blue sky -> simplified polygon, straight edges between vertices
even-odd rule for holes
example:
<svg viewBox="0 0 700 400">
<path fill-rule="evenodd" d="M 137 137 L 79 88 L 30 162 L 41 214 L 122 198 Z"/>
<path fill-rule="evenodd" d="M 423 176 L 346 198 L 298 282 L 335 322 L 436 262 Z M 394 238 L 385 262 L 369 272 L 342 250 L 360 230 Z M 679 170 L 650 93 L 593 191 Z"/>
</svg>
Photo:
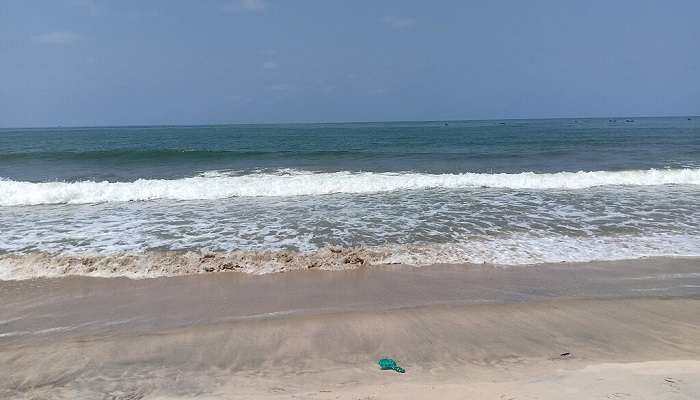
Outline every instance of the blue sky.
<svg viewBox="0 0 700 400">
<path fill-rule="evenodd" d="M 700 1 L 561 1 L 372 1 L 210 0 L 196 1 L 0 0 L 0 126 L 27 126 L 349 121 L 667 115 L 700 115 Z"/>
</svg>

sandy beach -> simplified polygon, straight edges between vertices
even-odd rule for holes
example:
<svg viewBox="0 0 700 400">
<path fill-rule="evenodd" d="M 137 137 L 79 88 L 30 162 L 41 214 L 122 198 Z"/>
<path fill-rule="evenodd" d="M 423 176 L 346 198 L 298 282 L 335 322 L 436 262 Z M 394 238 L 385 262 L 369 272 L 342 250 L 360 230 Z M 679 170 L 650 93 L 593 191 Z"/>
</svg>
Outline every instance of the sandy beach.
<svg viewBox="0 0 700 400">
<path fill-rule="evenodd" d="M 397 266 L 333 272 L 313 271 L 254 276 L 238 273 L 227 273 L 140 280 L 75 277 L 0 282 L 3 304 L 0 310 L 0 398 L 67 399 L 306 398 L 329 399 L 478 398 L 491 399 L 697 399 L 700 389 L 700 260 L 663 258 L 633 261 L 503 268 L 472 265 L 442 265 L 420 268 Z M 407 370 L 406 374 L 378 370 L 377 359 L 392 356 Z"/>
<path fill-rule="evenodd" d="M 0 334 L 0 394 L 5 398 L 163 399 L 168 398 L 417 398 L 572 399 L 604 398 L 695 399 L 700 393 L 700 265 L 697 259 L 653 259 L 634 261 L 504 268 L 470 265 L 446 265 L 421 268 L 398 266 L 334 272 L 314 271 L 259 276 L 231 273 L 139 280 L 74 277 L 3 282 Z M 383 356 L 396 358 L 408 373 L 379 371 L 376 361 Z"/>
</svg>

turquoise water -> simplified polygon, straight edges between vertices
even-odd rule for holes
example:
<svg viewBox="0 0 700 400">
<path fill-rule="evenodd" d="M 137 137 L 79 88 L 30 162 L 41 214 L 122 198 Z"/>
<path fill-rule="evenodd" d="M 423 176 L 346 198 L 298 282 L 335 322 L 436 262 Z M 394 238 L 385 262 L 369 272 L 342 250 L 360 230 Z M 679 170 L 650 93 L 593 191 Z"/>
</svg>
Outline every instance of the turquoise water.
<svg viewBox="0 0 700 400">
<path fill-rule="evenodd" d="M 700 117 L 631 118 L 329 124 L 15 129 L 0 129 L 0 254 L 96 255 L 133 254 L 172 250 L 257 252 L 282 250 L 307 253 L 334 246 L 380 250 L 384 256 L 378 261 L 423 264 L 437 262 L 487 262 L 509 264 L 630 258 L 660 255 L 700 256 Z M 16 268 L 3 276 L 13 278 Z"/>
</svg>

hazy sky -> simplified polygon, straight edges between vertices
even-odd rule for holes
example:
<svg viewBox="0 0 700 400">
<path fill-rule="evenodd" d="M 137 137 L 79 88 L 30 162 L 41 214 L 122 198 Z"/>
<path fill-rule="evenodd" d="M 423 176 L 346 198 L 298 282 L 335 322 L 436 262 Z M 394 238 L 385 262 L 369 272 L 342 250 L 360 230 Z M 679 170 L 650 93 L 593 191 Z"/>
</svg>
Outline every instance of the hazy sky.
<svg viewBox="0 0 700 400">
<path fill-rule="evenodd" d="M 263 122 L 468 119 L 572 116 L 675 115 L 700 114 L 700 1 L 695 0 L 479 1 L 348 1 L 260 0 L 180 1 L 0 0 L 0 126 L 183 124 Z"/>
</svg>

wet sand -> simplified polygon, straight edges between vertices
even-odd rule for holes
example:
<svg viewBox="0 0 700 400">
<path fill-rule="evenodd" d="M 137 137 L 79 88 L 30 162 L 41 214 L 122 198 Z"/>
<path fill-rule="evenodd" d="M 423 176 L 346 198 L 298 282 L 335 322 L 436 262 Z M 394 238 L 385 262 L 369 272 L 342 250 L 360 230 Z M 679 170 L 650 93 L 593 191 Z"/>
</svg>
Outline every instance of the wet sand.
<svg viewBox="0 0 700 400">
<path fill-rule="evenodd" d="M 700 397 L 700 259 L 658 259 L 632 261 L 503 268 L 490 266 L 448 265 L 417 268 L 398 266 L 334 272 L 314 271 L 257 276 L 231 273 L 139 280 L 74 277 L 0 282 L 0 398 L 132 399 L 187 398 L 417 398 L 572 399 L 604 398 L 695 399 Z M 375 361 L 384 356 L 394 357 L 408 370 L 406 374 L 379 371 Z"/>
</svg>

